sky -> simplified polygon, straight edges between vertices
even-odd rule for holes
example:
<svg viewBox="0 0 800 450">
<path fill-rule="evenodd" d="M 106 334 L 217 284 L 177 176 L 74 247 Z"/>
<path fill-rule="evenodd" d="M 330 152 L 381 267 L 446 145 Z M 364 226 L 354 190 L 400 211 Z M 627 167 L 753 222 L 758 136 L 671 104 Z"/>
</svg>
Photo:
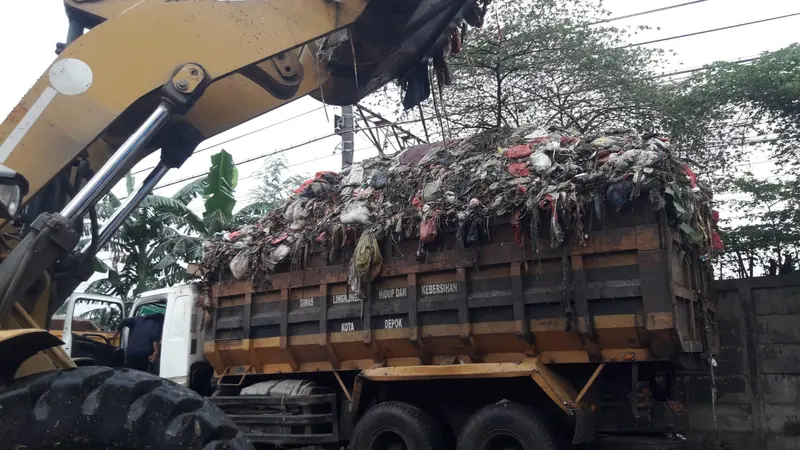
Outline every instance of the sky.
<svg viewBox="0 0 800 450">
<path fill-rule="evenodd" d="M 38 0 L 18 1 L 2 0 L 0 4 L 0 61 L 4 62 L 0 77 L 0 117 L 5 117 L 35 81 L 53 63 L 56 43 L 66 39 L 67 22 L 61 0 Z M 207 171 L 210 165 L 210 156 L 222 148 L 232 154 L 235 162 L 278 150 L 329 134 L 333 131 L 333 115 L 341 113 L 337 107 L 325 106 L 310 98 L 303 98 L 212 138 L 200 145 L 201 149 L 226 141 L 246 133 L 254 133 L 198 153 L 187 161 L 181 169 L 169 173 L 161 183 L 167 184 Z M 668 72 L 701 66 L 717 60 L 731 60 L 755 56 L 764 51 L 776 50 L 798 40 L 800 16 L 654 44 L 649 46 L 677 52 L 664 69 Z M 800 12 L 798 2 L 783 0 L 710 0 L 701 3 L 639 17 L 617 21 L 614 25 L 648 25 L 653 28 L 631 37 L 631 42 L 648 41 L 777 16 Z M 337 148 L 339 138 L 334 136 L 284 153 L 293 174 L 311 174 L 320 170 L 338 170 L 341 165 L 341 155 Z M 684 3 L 688 0 L 605 0 L 604 5 L 614 17 Z M 258 175 L 263 159 L 238 166 L 240 181 L 236 191 L 240 207 L 253 200 L 247 193 L 258 184 Z M 363 133 L 357 133 L 354 157 L 356 161 L 378 154 Z M 770 173 L 770 165 L 757 159 L 753 169 L 757 176 Z M 153 166 L 158 157 L 154 155 L 143 160 L 133 172 Z M 180 188 L 180 184 L 155 189 L 158 194 L 168 195 Z M 413 124 L 406 127 L 419 135 L 424 133 Z M 124 187 L 118 185 L 113 192 L 124 196 Z M 147 172 L 136 175 L 138 180 L 143 179 Z M 197 212 L 201 211 L 200 205 L 192 205 Z M 387 119 L 396 119 L 387 113 Z"/>
</svg>

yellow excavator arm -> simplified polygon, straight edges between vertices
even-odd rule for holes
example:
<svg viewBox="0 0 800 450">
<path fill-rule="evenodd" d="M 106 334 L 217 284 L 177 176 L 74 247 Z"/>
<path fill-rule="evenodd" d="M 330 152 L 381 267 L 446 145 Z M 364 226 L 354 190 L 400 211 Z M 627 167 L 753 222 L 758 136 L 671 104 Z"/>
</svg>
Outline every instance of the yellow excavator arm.
<svg viewBox="0 0 800 450">
<path fill-rule="evenodd" d="M 149 191 L 172 168 L 179 167 L 201 141 L 308 94 L 334 106 L 352 104 L 389 81 L 402 77 L 446 50 L 452 33 L 466 15 L 482 10 L 474 0 L 64 0 L 70 26 L 68 40 L 57 49 L 58 57 L 0 126 L 0 215 L 6 224 L 21 227 L 21 241 L 5 252 L 0 268 L 0 321 L 17 310 L 16 321 L 3 321 L 0 328 L 45 326 L 52 311 L 91 271 L 90 260 Z M 93 207 L 142 157 L 161 148 L 161 162 L 101 229 L 92 228 L 92 244 L 75 254 L 85 215 L 93 216 Z"/>
</svg>

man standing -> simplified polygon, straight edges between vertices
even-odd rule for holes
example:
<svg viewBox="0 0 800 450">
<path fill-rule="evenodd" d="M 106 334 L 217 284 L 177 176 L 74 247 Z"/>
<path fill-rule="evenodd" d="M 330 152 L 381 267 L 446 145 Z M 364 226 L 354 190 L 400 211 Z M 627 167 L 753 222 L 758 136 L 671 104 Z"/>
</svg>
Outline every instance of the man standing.
<svg viewBox="0 0 800 450">
<path fill-rule="evenodd" d="M 129 328 L 126 351 L 126 367 L 132 369 L 143 371 L 148 371 L 149 364 L 155 362 L 159 359 L 161 338 L 163 323 L 163 314 L 158 313 L 153 315 L 131 317 L 123 320 L 119 325 L 117 330 L 112 340 L 119 336 L 123 328 Z"/>
</svg>

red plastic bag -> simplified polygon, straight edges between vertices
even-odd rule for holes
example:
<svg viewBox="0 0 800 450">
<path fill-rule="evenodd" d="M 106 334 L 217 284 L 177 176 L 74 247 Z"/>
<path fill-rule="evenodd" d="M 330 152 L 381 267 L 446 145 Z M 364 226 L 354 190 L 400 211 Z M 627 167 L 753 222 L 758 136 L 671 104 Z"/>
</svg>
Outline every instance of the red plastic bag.
<svg viewBox="0 0 800 450">
<path fill-rule="evenodd" d="M 420 227 L 420 238 L 422 242 L 429 243 L 434 241 L 437 238 L 436 220 L 432 217 L 421 222 Z"/>
<path fill-rule="evenodd" d="M 688 165 L 689 164 L 684 164 L 684 170 L 685 174 L 689 177 L 692 189 L 697 189 L 697 178 L 696 174 L 692 171 Z"/>
<path fill-rule="evenodd" d="M 720 251 L 724 250 L 724 244 L 720 236 L 717 232 L 716 230 L 712 230 L 711 235 L 711 242 L 712 248 L 716 251 Z"/>
<path fill-rule="evenodd" d="M 523 162 L 518 162 L 514 163 L 510 163 L 508 167 L 508 171 L 512 176 L 517 177 L 524 177 L 530 175 L 530 170 L 528 167 L 527 163 Z"/>
<path fill-rule="evenodd" d="M 311 179 L 305 181 L 297 188 L 292 192 L 296 194 L 300 194 L 305 191 L 308 186 L 316 180 L 321 179 L 327 174 L 337 175 L 337 172 L 329 171 L 320 171 L 315 173 L 315 177 Z"/>
<path fill-rule="evenodd" d="M 712 210 L 712 219 L 714 224 L 718 223 L 720 219 L 719 211 L 715 210 Z"/>
<path fill-rule="evenodd" d="M 270 245 L 275 245 L 279 244 L 288 238 L 288 234 L 283 234 L 283 235 L 274 239 L 270 242 L 272 244 Z"/>
<path fill-rule="evenodd" d="M 523 144 L 524 145 L 519 145 L 509 148 L 505 153 L 506 157 L 514 159 L 519 158 L 524 158 L 529 156 L 532 152 L 530 146 Z"/>
</svg>

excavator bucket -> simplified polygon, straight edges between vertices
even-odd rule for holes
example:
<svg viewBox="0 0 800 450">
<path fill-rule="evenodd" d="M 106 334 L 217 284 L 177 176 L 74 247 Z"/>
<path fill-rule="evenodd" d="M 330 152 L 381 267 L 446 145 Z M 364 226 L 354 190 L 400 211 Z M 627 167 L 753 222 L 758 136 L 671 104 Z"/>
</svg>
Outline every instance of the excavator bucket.
<svg viewBox="0 0 800 450">
<path fill-rule="evenodd" d="M 479 25 L 485 12 L 486 2 L 479 4 L 473 0 L 409 0 L 403 1 L 371 0 L 362 14 L 348 30 L 342 30 L 323 40 L 320 50 L 321 59 L 330 72 L 330 79 L 322 85 L 321 91 L 312 93 L 312 97 L 330 104 L 339 105 L 355 104 L 362 98 L 389 82 L 405 76 L 421 65 L 427 67 L 428 60 L 444 54 L 449 50 L 452 35 L 465 18 L 475 18 L 469 21 Z"/>
</svg>

